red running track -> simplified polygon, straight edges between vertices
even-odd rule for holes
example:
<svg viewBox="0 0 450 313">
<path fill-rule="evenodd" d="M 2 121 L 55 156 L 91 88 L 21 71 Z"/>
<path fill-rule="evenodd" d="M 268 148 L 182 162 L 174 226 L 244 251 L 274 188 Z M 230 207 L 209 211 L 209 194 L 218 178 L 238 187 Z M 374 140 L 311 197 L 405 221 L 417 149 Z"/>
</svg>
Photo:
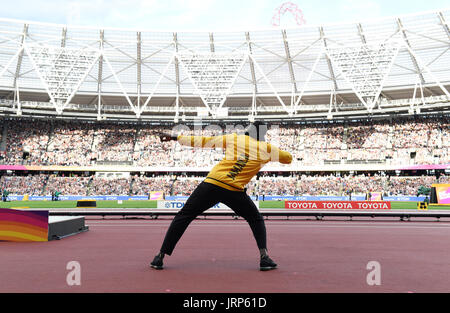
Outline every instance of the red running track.
<svg viewBox="0 0 450 313">
<path fill-rule="evenodd" d="M 171 219 L 151 220 L 87 219 L 86 223 L 91 229 L 87 232 L 61 240 L 41 243 L 22 243 L 0 242 L 0 292 L 101 292 L 204 293 L 281 293 L 328 292 L 450 292 L 450 222 L 355 221 L 271 220 L 266 221 L 270 254 L 279 265 L 278 269 L 267 272 L 259 272 L 258 251 L 249 227 L 243 220 L 220 219 L 197 220 L 192 223 L 179 243 L 173 255 L 165 259 L 165 269 L 161 271 L 153 270 L 147 266 L 159 248 Z M 69 261 L 78 261 L 81 267 L 81 286 L 68 286 L 66 278 L 70 271 L 66 267 Z M 366 278 L 370 271 L 366 267 L 369 261 L 378 261 L 381 267 L 381 286 L 368 286 Z"/>
</svg>

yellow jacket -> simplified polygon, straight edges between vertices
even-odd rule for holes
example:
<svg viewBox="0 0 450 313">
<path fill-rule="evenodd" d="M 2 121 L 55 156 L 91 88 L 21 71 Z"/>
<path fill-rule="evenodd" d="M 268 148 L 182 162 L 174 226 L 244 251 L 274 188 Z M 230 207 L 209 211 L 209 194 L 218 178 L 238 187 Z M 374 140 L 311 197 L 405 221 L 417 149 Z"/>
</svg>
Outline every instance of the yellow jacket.
<svg viewBox="0 0 450 313">
<path fill-rule="evenodd" d="M 265 164 L 271 161 L 277 161 L 283 164 L 290 164 L 292 161 L 292 156 L 289 152 L 281 150 L 269 143 L 258 141 L 246 135 L 229 134 L 229 135 L 209 137 L 199 136 L 178 136 L 177 139 L 180 144 L 193 147 L 212 148 L 220 148 L 225 149 L 225 156 L 208 174 L 205 182 L 211 183 L 226 189 L 234 191 L 243 191 L 248 182 L 256 175 Z"/>
</svg>

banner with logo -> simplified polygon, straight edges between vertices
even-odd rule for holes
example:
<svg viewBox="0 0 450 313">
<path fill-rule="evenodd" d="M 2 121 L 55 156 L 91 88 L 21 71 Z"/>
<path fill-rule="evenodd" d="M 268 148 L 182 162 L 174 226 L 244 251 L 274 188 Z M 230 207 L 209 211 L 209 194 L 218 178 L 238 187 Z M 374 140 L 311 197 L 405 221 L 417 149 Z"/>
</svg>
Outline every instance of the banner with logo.
<svg viewBox="0 0 450 313">
<path fill-rule="evenodd" d="M 150 192 L 150 199 L 148 200 L 163 200 L 163 198 L 164 192 L 162 191 L 154 191 Z"/>
<path fill-rule="evenodd" d="M 369 200 L 374 201 L 382 201 L 383 199 L 383 193 L 381 192 L 371 192 L 371 199 Z"/>
<path fill-rule="evenodd" d="M 285 209 L 295 209 L 318 210 L 391 210 L 391 203 L 386 201 L 285 201 Z"/>
<path fill-rule="evenodd" d="M 158 205 L 157 208 L 160 209 L 174 209 L 181 210 L 186 202 L 187 201 L 158 201 Z M 211 210 L 217 209 L 220 210 L 226 209 L 231 210 L 229 207 L 222 203 L 219 203 L 208 209 Z M 254 200 L 255 205 L 259 208 L 259 202 L 255 201 Z"/>
<path fill-rule="evenodd" d="M 437 202 L 439 204 L 450 204 L 450 184 L 433 184 L 432 187 L 434 187 L 436 192 Z"/>
<path fill-rule="evenodd" d="M 350 200 L 348 196 L 265 196 L 263 201 L 348 201 Z M 383 196 L 383 200 L 388 201 L 424 201 L 425 196 L 418 196 L 420 197 L 412 196 Z M 356 196 L 352 195 L 351 200 L 356 201 L 362 201 L 366 200 L 366 196 Z M 374 199 L 374 196 L 380 196 L 375 193 L 372 195 L 372 199 Z M 259 196 L 259 200 L 263 200 L 263 196 Z"/>
</svg>

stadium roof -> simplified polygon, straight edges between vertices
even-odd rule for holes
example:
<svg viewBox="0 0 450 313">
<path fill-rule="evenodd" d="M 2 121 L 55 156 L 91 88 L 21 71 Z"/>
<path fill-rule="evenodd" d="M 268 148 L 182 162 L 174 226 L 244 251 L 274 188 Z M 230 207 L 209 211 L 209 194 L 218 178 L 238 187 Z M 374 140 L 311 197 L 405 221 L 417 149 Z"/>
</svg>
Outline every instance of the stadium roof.
<svg viewBox="0 0 450 313">
<path fill-rule="evenodd" d="M 334 117 L 426 112 L 444 112 L 450 109 L 450 10 L 446 10 L 366 22 L 256 31 L 204 32 L 185 32 L 137 31 L 117 29 L 98 29 L 4 19 L 0 21 L 0 113 L 38 116 L 81 116 L 101 119 L 105 118 L 154 120 L 193 119 L 203 115 L 203 119 L 232 118 L 236 119 Z"/>
</svg>

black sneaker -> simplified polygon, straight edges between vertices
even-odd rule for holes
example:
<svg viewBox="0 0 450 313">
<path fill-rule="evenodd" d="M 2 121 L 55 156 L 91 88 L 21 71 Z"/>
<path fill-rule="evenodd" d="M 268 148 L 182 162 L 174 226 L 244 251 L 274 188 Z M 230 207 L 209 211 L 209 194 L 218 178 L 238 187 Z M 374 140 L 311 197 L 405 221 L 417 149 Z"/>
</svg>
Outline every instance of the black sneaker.
<svg viewBox="0 0 450 313">
<path fill-rule="evenodd" d="M 163 269 L 163 259 L 158 255 L 156 255 L 154 259 L 151 263 L 150 266 L 155 269 L 159 269 L 157 270 Z"/>
<path fill-rule="evenodd" d="M 262 271 L 266 271 L 271 270 L 277 268 L 277 264 L 271 259 L 270 260 L 269 256 L 263 256 L 265 257 L 261 257 L 260 262 L 260 270 Z"/>
</svg>

